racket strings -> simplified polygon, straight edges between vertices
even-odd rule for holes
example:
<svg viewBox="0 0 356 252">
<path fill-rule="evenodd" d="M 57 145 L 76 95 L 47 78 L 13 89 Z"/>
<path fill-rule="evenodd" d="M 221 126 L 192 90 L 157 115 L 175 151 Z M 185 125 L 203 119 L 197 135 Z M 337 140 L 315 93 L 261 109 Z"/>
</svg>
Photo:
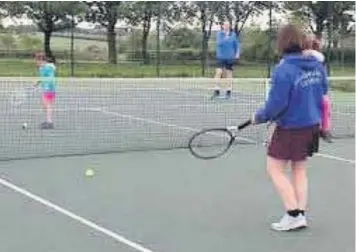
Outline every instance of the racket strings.
<svg viewBox="0 0 356 252">
<path fill-rule="evenodd" d="M 35 96 L 37 89 L 36 87 L 32 86 L 29 85 L 19 90 L 13 92 L 11 96 L 11 103 L 15 106 L 19 106 L 23 104 L 28 102 L 31 98 Z"/>
<path fill-rule="evenodd" d="M 233 141 L 233 137 L 231 133 L 226 131 L 220 130 L 212 130 L 210 131 L 202 132 L 193 137 L 190 143 L 190 148 L 194 155 L 203 158 L 211 158 L 219 156 L 226 152 L 226 151 L 231 145 Z"/>
</svg>

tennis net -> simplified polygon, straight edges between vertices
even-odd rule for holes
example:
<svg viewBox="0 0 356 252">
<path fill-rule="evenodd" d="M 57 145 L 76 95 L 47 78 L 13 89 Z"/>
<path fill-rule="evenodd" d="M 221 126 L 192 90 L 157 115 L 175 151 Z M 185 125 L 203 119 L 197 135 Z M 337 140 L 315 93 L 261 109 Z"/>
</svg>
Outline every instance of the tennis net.
<svg viewBox="0 0 356 252">
<path fill-rule="evenodd" d="M 190 137 L 197 131 L 203 128 L 228 126 L 237 124 L 248 118 L 263 104 L 268 88 L 268 79 L 235 79 L 233 85 L 233 93 L 231 99 L 211 99 L 212 90 L 217 83 L 212 79 L 78 79 L 72 78 L 58 79 L 58 89 L 54 114 L 55 129 L 51 130 L 41 130 L 39 126 L 45 118 L 44 113 L 41 108 L 41 98 L 39 93 L 31 96 L 22 106 L 15 106 L 9 102 L 12 92 L 20 90 L 25 86 L 36 81 L 36 78 L 2 78 L 0 83 L 1 89 L 0 103 L 2 107 L 1 114 L 2 122 L 0 126 L 0 160 L 4 160 L 59 156 L 93 154 L 132 151 L 159 150 L 182 148 L 186 148 Z M 354 137 L 354 128 L 355 114 L 353 93 L 333 92 L 333 114 L 334 136 L 339 137 Z M 238 140 L 242 143 L 261 143 L 265 140 L 266 132 L 266 125 L 258 125 L 244 130 Z M 354 83 L 355 79 L 351 78 L 331 78 L 333 84 L 340 82 L 350 82 Z M 22 129 L 23 123 L 27 123 L 27 129 Z M 228 84 L 221 80 L 222 86 Z"/>
</svg>

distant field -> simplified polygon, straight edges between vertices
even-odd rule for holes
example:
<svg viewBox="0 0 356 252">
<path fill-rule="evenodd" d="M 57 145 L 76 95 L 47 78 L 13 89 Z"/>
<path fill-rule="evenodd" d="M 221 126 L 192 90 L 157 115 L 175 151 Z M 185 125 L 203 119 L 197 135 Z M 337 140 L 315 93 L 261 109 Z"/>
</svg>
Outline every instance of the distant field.
<svg viewBox="0 0 356 252">
<path fill-rule="evenodd" d="M 82 39 L 74 39 L 74 46 L 75 50 L 83 50 L 90 46 L 95 45 L 102 48 L 106 50 L 107 48 L 107 43 L 104 41 L 98 41 Z M 58 50 L 59 51 L 70 50 L 70 38 L 58 37 L 52 37 L 51 40 L 51 47 L 54 51 Z M 32 36 L 34 36 L 40 38 L 43 42 L 43 35 L 40 33 L 37 34 Z"/>
<path fill-rule="evenodd" d="M 106 41 L 95 40 L 91 39 L 76 39 L 75 37 L 74 42 L 74 46 L 75 50 L 80 50 L 78 51 L 84 50 L 88 47 L 94 45 L 98 46 L 105 50 L 107 49 L 107 45 Z M 71 42 L 69 37 L 60 37 L 52 36 L 51 39 L 51 46 L 52 50 L 57 51 L 61 51 L 70 50 L 70 42 Z M 41 40 L 40 46 L 41 48 L 43 47 L 44 37 L 42 33 L 33 33 L 31 34 L 26 34 L 26 36 L 34 38 L 37 38 Z M 13 43 L 16 49 L 23 49 L 25 48 L 21 48 L 20 39 L 20 35 L 12 35 L 15 40 Z M 5 47 L 1 42 L 0 44 L 0 49 L 6 49 L 6 45 Z M 9 34 L 1 34 L 1 36 L 7 36 L 11 34 Z"/>
</svg>

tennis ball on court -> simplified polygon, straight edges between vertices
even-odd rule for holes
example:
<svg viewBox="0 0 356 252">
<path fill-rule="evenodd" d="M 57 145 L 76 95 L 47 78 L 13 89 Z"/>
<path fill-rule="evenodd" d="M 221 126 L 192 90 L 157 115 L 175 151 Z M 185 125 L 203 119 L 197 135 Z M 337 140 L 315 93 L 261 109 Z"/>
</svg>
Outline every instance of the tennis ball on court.
<svg viewBox="0 0 356 252">
<path fill-rule="evenodd" d="M 91 177 L 95 175 L 95 173 L 93 169 L 86 169 L 85 174 L 86 177 Z"/>
<path fill-rule="evenodd" d="M 28 128 L 28 124 L 27 123 L 23 123 L 22 128 L 24 130 L 26 130 Z"/>
</svg>

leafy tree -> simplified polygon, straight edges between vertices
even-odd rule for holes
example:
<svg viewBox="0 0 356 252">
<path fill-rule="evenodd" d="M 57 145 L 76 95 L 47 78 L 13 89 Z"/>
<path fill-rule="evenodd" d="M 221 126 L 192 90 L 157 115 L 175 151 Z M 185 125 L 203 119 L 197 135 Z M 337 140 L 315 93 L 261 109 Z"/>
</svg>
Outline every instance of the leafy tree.
<svg viewBox="0 0 356 252">
<path fill-rule="evenodd" d="M 98 23 L 107 29 L 108 54 L 109 63 L 113 64 L 117 64 L 117 57 L 116 38 L 116 34 L 115 27 L 117 23 L 119 15 L 119 8 L 122 3 L 118 1 L 90 1 L 84 3 L 89 7 L 86 16 L 86 20 L 94 23 Z"/>
<path fill-rule="evenodd" d="M 197 1 L 193 2 L 186 2 L 183 8 L 186 17 L 185 18 L 189 23 L 194 24 L 196 23 L 196 20 L 198 20 L 198 24 L 200 27 L 202 38 L 201 48 L 202 52 L 201 58 L 202 70 L 202 75 L 205 76 L 205 70 L 207 66 L 208 50 L 208 43 L 212 33 L 212 25 L 216 22 L 216 18 L 223 5 L 219 2 L 204 2 Z"/>
<path fill-rule="evenodd" d="M 220 22 L 223 21 L 229 21 L 230 25 L 236 34 L 240 33 L 243 29 L 248 19 L 253 16 L 257 16 L 262 14 L 265 9 L 269 8 L 268 3 L 260 1 L 233 1 L 231 2 L 222 2 L 223 4 L 220 9 L 218 16 Z M 272 3 L 272 7 L 275 11 L 280 9 L 280 5 L 277 3 Z"/>
<path fill-rule="evenodd" d="M 155 19 L 157 21 L 159 15 L 161 24 L 166 27 L 170 25 L 174 20 L 178 20 L 180 16 L 179 7 L 179 3 L 175 2 L 168 2 L 148 1 L 146 2 L 127 2 L 121 10 L 121 15 L 124 19 L 128 23 L 134 26 L 142 26 L 142 40 L 141 44 L 142 46 L 141 50 L 144 64 L 149 64 L 148 45 L 148 39 L 150 34 L 152 23 Z"/>
<path fill-rule="evenodd" d="M 3 16 L 25 16 L 30 19 L 37 25 L 39 29 L 44 35 L 44 51 L 47 56 L 52 56 L 50 44 L 51 37 L 53 32 L 55 32 L 74 27 L 81 20 L 80 15 L 83 11 L 83 5 L 78 2 L 34 2 L 27 1 L 23 2 L 1 2 L 0 6 L 3 10 Z"/>
<path fill-rule="evenodd" d="M 315 2 L 309 1 L 292 1 L 284 3 L 284 7 L 292 12 L 293 15 L 298 16 L 307 20 L 309 24 L 310 28 L 317 36 L 321 37 L 326 27 L 329 34 L 333 30 L 338 33 L 343 32 L 347 32 L 347 28 L 351 22 L 354 22 L 353 16 L 352 12 L 354 12 L 355 5 L 355 1 L 342 1 L 340 2 L 336 1 L 332 2 L 324 1 L 319 1 Z"/>
</svg>

